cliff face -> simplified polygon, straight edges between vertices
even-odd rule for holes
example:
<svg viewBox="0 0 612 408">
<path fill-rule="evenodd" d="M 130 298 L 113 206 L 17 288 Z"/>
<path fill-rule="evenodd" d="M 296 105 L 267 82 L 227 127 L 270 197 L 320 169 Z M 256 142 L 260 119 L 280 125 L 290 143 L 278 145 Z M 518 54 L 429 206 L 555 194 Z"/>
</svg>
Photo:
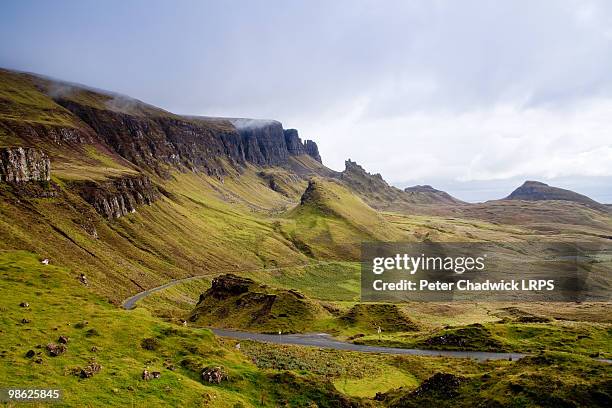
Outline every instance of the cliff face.
<svg viewBox="0 0 612 408">
<path fill-rule="evenodd" d="M 91 143 L 94 136 L 85 130 L 67 126 L 47 125 L 9 120 L 0 120 L 0 127 L 6 134 L 16 136 L 27 142 L 38 141 L 42 140 L 51 142 L 55 144 L 75 143 L 79 144 L 84 143 Z"/>
<path fill-rule="evenodd" d="M 271 165 L 282 165 L 287 163 L 289 154 L 285 140 L 284 131 L 280 122 L 274 121 L 263 121 L 247 120 L 247 123 L 243 123 L 244 120 L 230 120 L 236 127 L 238 132 L 241 137 L 244 151 L 244 159 L 249 162 L 258 165 L 266 166 Z"/>
<path fill-rule="evenodd" d="M 311 140 L 305 140 L 303 143 L 300 138 L 296 129 L 288 129 L 284 131 L 286 145 L 290 155 L 295 156 L 304 155 L 308 155 L 310 156 L 320 163 L 322 163 L 321 157 L 319 153 L 318 148 L 315 142 Z"/>
<path fill-rule="evenodd" d="M 11 148 L 4 148 L 0 149 L 0 180 L 11 183 L 18 183 L 32 181 L 50 181 L 50 161 L 48 156 L 42 151 L 35 148 L 13 147 Z"/>
<path fill-rule="evenodd" d="M 322 159 L 319 153 L 317 144 L 314 141 L 310 140 L 305 140 L 304 145 L 305 143 L 305 147 L 306 153 L 320 163 L 322 163 Z"/>
<path fill-rule="evenodd" d="M 93 182 L 88 182 L 78 187 L 79 193 L 82 197 L 96 209 L 96 211 L 108 219 L 118 218 L 136 211 L 137 207 L 144 205 L 150 205 L 160 197 L 160 193 L 147 176 L 133 176 L 113 179 L 99 183 Z"/>
<path fill-rule="evenodd" d="M 123 157 L 136 165 L 163 175 L 167 172 L 166 166 L 172 166 L 183 170 L 202 171 L 210 175 L 220 175 L 221 167 L 216 159 L 225 156 L 231 161 L 243 161 L 243 155 L 239 145 L 239 136 L 235 133 L 216 132 L 204 124 L 193 120 L 184 120 L 169 116 L 152 117 L 131 115 L 110 110 L 104 110 L 82 105 L 66 100 L 58 100 L 60 104 L 72 112 L 93 129 L 99 139 Z"/>
<path fill-rule="evenodd" d="M 294 155 L 294 156 L 306 154 L 306 150 L 304 145 L 299 137 L 297 129 L 288 129 L 284 131 L 284 136 L 286 145 L 290 155 Z"/>
<path fill-rule="evenodd" d="M 286 143 L 287 138 L 280 122 L 243 119 L 213 119 L 180 117 L 175 115 L 132 115 L 111 110 L 103 110 L 59 98 L 58 103 L 70 111 L 94 130 L 100 140 L 130 162 L 164 176 L 167 172 L 167 166 L 193 171 L 202 171 L 210 175 L 220 176 L 225 173 L 219 159 L 226 159 L 233 164 L 243 164 L 247 162 L 260 166 L 281 166 L 287 164 L 290 155 L 306 154 L 309 146 L 304 146 L 295 131 L 289 137 L 291 148 Z M 320 161 L 316 144 L 310 143 L 310 149 Z M 227 126 L 217 126 L 225 120 Z"/>
</svg>

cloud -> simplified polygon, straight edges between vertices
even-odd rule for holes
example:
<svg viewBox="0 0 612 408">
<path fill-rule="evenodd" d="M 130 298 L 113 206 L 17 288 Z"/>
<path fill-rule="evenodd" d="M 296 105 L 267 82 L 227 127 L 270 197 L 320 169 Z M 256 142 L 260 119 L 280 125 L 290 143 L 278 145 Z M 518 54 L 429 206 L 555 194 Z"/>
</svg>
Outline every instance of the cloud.
<svg viewBox="0 0 612 408">
<path fill-rule="evenodd" d="M 12 40 L 0 43 L 0 64 L 47 74 L 116 91 L 178 113 L 243 118 L 272 118 L 300 131 L 301 137 L 317 140 L 324 161 L 338 170 L 349 156 L 392 181 L 428 180 L 496 180 L 527 176 L 532 178 L 612 176 L 610 149 L 612 85 L 612 3 L 604 0 L 520 0 L 509 2 L 437 0 L 408 1 L 339 0 L 334 2 L 314 0 L 254 3 L 245 0 L 228 8 L 224 3 L 204 2 L 156 3 L 136 1 L 115 6 L 106 2 L 79 8 L 72 3 L 14 3 L 0 13 L 0 36 Z"/>
</svg>

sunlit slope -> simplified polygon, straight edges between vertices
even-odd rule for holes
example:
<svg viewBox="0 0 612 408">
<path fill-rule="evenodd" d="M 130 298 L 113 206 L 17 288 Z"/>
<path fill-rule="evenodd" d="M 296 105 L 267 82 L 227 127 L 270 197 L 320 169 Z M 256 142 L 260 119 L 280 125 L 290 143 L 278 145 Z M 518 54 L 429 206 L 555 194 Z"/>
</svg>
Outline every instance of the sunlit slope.
<svg viewBox="0 0 612 408">
<path fill-rule="evenodd" d="M 141 308 L 131 312 L 113 307 L 73 277 L 73 272 L 63 267 L 42 265 L 38 256 L 22 251 L 0 251 L 0 289 L 3 295 L 0 300 L 2 331 L 0 335 L 0 376 L 5 387 L 63 390 L 60 407 L 109 406 L 155 407 L 159 406 L 274 407 L 286 404 L 293 406 L 353 406 L 358 402 L 340 394 L 327 382 L 319 378 L 259 369 L 250 359 L 231 345 L 217 339 L 208 330 L 189 328 L 160 321 Z M 228 377 L 218 385 L 203 381 L 201 374 L 205 367 L 221 367 Z M 52 357 L 46 348 L 48 344 L 60 344 L 60 335 L 67 339 L 65 352 Z M 145 381 L 142 377 L 144 369 L 159 372 L 161 377 Z M 82 370 L 94 366 L 99 370 L 85 379 Z"/>
<path fill-rule="evenodd" d="M 109 221 L 103 218 L 78 195 L 72 192 L 61 179 L 55 179 L 60 187 L 55 197 L 45 198 L 29 197 L 5 185 L 0 185 L 0 249 L 22 248 L 35 252 L 73 270 L 75 274 L 84 273 L 89 277 L 92 288 L 118 302 L 136 291 L 163 284 L 171 279 L 195 275 L 266 268 L 307 262 L 307 256 L 278 230 L 278 223 L 269 217 L 266 208 L 284 208 L 289 203 L 283 196 L 269 189 L 250 171 L 223 183 L 216 179 L 200 175 L 178 173 L 163 186 L 164 194 L 150 206 L 142 206 L 133 214 Z"/>
<path fill-rule="evenodd" d="M 313 254 L 318 257 L 327 257 L 335 259 L 355 259 L 359 257 L 359 244 L 364 241 L 395 241 L 405 239 L 407 235 L 384 219 L 382 215 L 370 207 L 362 200 L 341 184 L 333 180 L 320 178 L 312 178 L 302 197 L 300 204 L 286 214 L 289 221 L 282 224 L 282 231 L 300 246 L 304 248 L 304 252 Z"/>
</svg>

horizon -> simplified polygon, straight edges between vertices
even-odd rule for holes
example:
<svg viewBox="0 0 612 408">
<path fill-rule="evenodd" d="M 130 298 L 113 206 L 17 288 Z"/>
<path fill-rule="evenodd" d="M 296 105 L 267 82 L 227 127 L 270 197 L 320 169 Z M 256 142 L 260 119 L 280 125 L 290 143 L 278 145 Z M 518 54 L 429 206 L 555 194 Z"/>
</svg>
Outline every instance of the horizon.
<svg viewBox="0 0 612 408">
<path fill-rule="evenodd" d="M 421 182 L 399 181 L 391 181 L 386 179 L 384 174 L 380 174 L 384 180 L 391 185 L 400 189 L 420 185 L 428 185 L 448 193 L 452 196 L 468 203 L 474 204 L 503 199 L 526 181 L 540 181 L 555 187 L 566 189 L 582 194 L 603 204 L 612 204 L 612 191 L 603 191 L 598 187 L 612 185 L 612 177 L 554 178 L 550 179 L 534 177 L 521 178 L 517 177 L 507 179 L 459 181 L 439 180 L 429 181 L 423 178 Z M 134 99 L 130 96 L 111 90 L 102 89 L 60 78 L 53 77 L 29 71 L 13 70 L 18 72 L 37 76 L 68 85 L 75 86 L 102 93 Z M 274 121 L 283 123 L 275 119 L 263 118 L 244 118 L 217 116 L 207 116 L 213 118 L 243 120 L 267 122 Z M 373 174 L 378 173 L 376 169 L 365 168 L 366 171 Z M 185 117 L 196 116 L 207 117 L 200 115 L 180 114 Z M 343 168 L 330 168 L 341 173 Z M 140 102 L 148 105 L 147 101 L 135 99 Z M 0 69 L 13 69 L 0 66 Z M 301 134 L 302 140 L 306 140 Z"/>
<path fill-rule="evenodd" d="M 383 11 L 370 2 L 306 3 L 242 2 L 232 11 L 212 2 L 184 2 L 178 5 L 156 2 L 87 4 L 60 2 L 52 4 L 25 2 L 1 5 L 0 65 L 126 95 L 178 114 L 279 120 L 286 128 L 297 128 L 301 138 L 316 141 L 326 165 L 339 171 L 348 156 L 397 187 L 427 183 L 470 203 L 502 198 L 500 193 L 519 180 L 533 179 L 584 194 L 603 203 L 612 202 L 612 145 L 609 141 L 612 94 L 612 6 L 603 1 L 519 3 L 492 6 L 476 1 L 463 3 L 391 2 Z"/>
</svg>

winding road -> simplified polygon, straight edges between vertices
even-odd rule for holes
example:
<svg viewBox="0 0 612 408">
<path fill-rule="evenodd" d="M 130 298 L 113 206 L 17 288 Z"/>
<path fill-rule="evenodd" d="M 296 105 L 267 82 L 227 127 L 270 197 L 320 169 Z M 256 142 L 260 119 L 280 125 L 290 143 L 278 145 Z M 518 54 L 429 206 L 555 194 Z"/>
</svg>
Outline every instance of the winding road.
<svg viewBox="0 0 612 408">
<path fill-rule="evenodd" d="M 519 360 L 528 354 L 503 352 L 463 351 L 435 350 L 399 348 L 362 345 L 340 341 L 325 333 L 276 335 L 215 328 L 209 328 L 215 335 L 240 340 L 248 340 L 278 344 L 308 346 L 348 351 L 402 355 L 437 356 L 474 359 L 481 361 L 490 360 Z M 138 301 L 154 293 L 183 282 L 205 278 L 210 276 L 195 276 L 171 281 L 163 285 L 143 291 L 127 299 L 122 303 L 125 309 L 133 309 Z M 612 360 L 595 358 L 595 360 L 611 364 Z M 268 271 L 279 269 L 283 267 L 264 269 Z"/>
<path fill-rule="evenodd" d="M 163 285 L 140 292 L 126 299 L 121 306 L 128 310 L 135 308 L 137 302 L 154 293 L 181 283 L 194 280 L 214 277 L 210 275 L 198 275 L 185 278 L 173 280 Z M 232 273 L 237 274 L 241 273 L 262 272 L 268 272 L 277 271 L 289 268 L 295 268 L 317 266 L 338 263 L 337 261 L 320 261 L 318 262 L 303 265 L 281 266 L 270 268 L 266 268 L 243 270 L 238 270 L 218 271 L 215 276 L 224 273 Z"/>
<path fill-rule="evenodd" d="M 458 358 L 468 358 L 482 361 L 489 360 L 518 360 L 527 354 L 513 353 L 487 352 L 473 351 L 456 351 L 413 349 L 386 347 L 362 345 L 340 341 L 327 334 L 322 333 L 277 335 L 248 332 L 224 329 L 209 328 L 216 336 L 231 338 L 241 340 L 250 340 L 269 343 L 291 345 L 309 346 L 339 350 L 373 353 L 379 353 L 401 355 L 440 356 Z"/>
</svg>

